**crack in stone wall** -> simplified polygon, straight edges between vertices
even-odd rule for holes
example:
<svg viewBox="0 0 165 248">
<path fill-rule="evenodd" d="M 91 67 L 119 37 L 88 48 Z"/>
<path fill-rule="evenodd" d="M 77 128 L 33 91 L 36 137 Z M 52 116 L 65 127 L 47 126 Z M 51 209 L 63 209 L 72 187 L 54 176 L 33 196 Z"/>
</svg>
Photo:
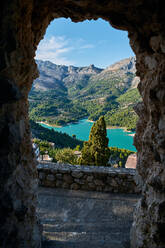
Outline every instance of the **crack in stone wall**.
<svg viewBox="0 0 165 248">
<path fill-rule="evenodd" d="M 137 124 L 137 129 L 135 139 L 135 144 L 138 151 L 137 181 L 142 189 L 142 198 L 139 202 L 135 214 L 131 237 L 132 241 L 132 248 L 165 247 L 164 229 L 165 225 L 165 216 L 164 212 L 165 198 L 164 194 L 165 190 L 165 113 L 164 109 L 165 103 L 165 36 L 164 26 L 165 20 L 163 1 L 159 0 L 89 0 L 26 0 L 22 1 L 16 0 L 6 0 L 1 3 L 0 14 L 0 25 L 1 29 L 0 44 L 0 80 L 1 84 L 0 99 L 0 200 L 0 221 L 5 224 L 0 226 L 0 247 L 40 247 L 40 228 L 35 214 L 36 200 L 36 167 L 31 146 L 28 116 L 28 106 L 27 97 L 33 81 L 38 74 L 34 58 L 38 43 L 43 37 L 47 27 L 51 20 L 60 17 L 69 17 L 75 22 L 86 20 L 102 18 L 110 23 L 115 28 L 128 31 L 131 46 L 137 56 L 137 74 L 141 80 L 138 87 L 144 103 L 137 104 L 136 111 L 140 118 Z"/>
</svg>

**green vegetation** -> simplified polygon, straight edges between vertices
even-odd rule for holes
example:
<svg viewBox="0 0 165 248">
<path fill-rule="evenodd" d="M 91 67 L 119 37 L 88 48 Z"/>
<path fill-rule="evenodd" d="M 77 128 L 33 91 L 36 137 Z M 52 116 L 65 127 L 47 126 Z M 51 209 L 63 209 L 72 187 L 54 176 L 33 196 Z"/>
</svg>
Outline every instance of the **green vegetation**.
<svg viewBox="0 0 165 248">
<path fill-rule="evenodd" d="M 91 130 L 90 136 L 88 142 L 84 142 L 84 145 L 82 149 L 83 142 L 75 139 L 77 138 L 73 138 L 66 134 L 55 132 L 52 128 L 52 130 L 47 129 L 32 121 L 30 121 L 32 130 L 33 137 L 38 137 L 32 140 L 39 146 L 41 155 L 48 154 L 52 158 L 54 163 L 58 161 L 64 163 L 74 164 L 95 165 L 104 165 L 116 167 L 124 167 L 128 156 L 133 152 L 125 149 L 121 149 L 114 147 L 107 148 L 108 143 L 108 139 L 106 137 L 106 133 L 105 122 L 102 116 L 93 126 Z M 74 152 L 77 151 L 81 151 L 82 155 L 80 159 Z"/>
<path fill-rule="evenodd" d="M 137 89 L 133 89 L 127 90 L 124 94 L 124 90 L 114 90 L 111 86 L 111 92 L 104 88 L 96 93 L 97 85 L 96 86 L 96 90 L 93 85 L 93 95 L 87 95 L 91 92 L 91 88 L 85 91 L 83 89 L 83 95 L 81 94 L 77 95 L 77 98 L 72 98 L 72 96 L 69 97 L 65 94 L 56 96 L 58 95 L 54 90 L 42 91 L 37 92 L 33 90 L 30 94 L 29 99 L 30 106 L 29 113 L 30 118 L 34 121 L 46 121 L 50 124 L 61 125 L 65 125 L 71 122 L 76 122 L 80 119 L 87 117 L 91 120 L 95 121 L 99 119 L 100 116 L 105 115 L 105 120 L 107 125 L 112 126 L 126 127 L 130 130 L 134 131 L 138 117 L 137 116 L 133 109 L 134 105 L 140 100 L 140 96 Z"/>
<path fill-rule="evenodd" d="M 36 121 L 46 121 L 50 124 L 61 125 L 65 125 L 70 122 L 75 122 L 82 118 L 87 117 L 88 115 L 86 110 L 80 105 L 68 99 L 66 94 L 59 95 L 58 96 L 56 91 L 54 90 L 40 91 L 36 91 L 34 90 L 30 92 L 29 97 L 29 116 L 31 120 Z"/>
<path fill-rule="evenodd" d="M 56 161 L 63 163 L 68 163 L 74 165 L 79 164 L 79 162 L 80 162 L 78 157 L 74 152 L 79 150 L 80 148 L 78 145 L 75 149 L 67 148 L 59 149 L 61 148 L 53 148 L 52 144 L 49 142 L 45 140 L 40 140 L 35 138 L 33 141 L 34 143 L 38 144 L 38 145 L 40 149 L 40 155 L 48 154 L 52 159 L 53 157 L 53 162 L 58 162 Z M 114 167 L 125 167 L 125 164 L 127 159 L 130 154 L 134 153 L 134 152 L 124 149 L 120 149 L 116 147 L 110 147 L 109 150 L 109 162 L 107 165 L 107 166 Z M 90 164 L 85 164 L 88 165 Z"/>
<path fill-rule="evenodd" d="M 127 130 L 134 131 L 135 131 L 136 124 L 137 120 L 138 119 L 136 114 L 135 113 L 132 109 L 133 108 L 129 108 L 127 109 L 122 109 L 114 110 L 107 112 L 106 117 L 105 115 L 107 125 L 121 127 L 127 127 Z"/>
<path fill-rule="evenodd" d="M 124 107 L 128 107 L 126 106 L 130 105 L 128 106 L 133 105 L 138 102 L 139 102 L 140 96 L 139 92 L 138 92 L 137 88 L 132 88 L 134 89 L 130 89 L 125 93 L 118 98 L 118 103 Z"/>
<path fill-rule="evenodd" d="M 35 138 L 34 137 L 33 142 L 39 146 L 40 151 L 40 155 L 48 154 L 50 157 L 54 157 L 52 156 L 53 154 L 54 151 L 54 155 L 58 149 L 54 149 L 50 142 L 46 141 L 47 140 L 42 140 Z"/>
<path fill-rule="evenodd" d="M 108 140 L 106 130 L 106 125 L 104 120 L 104 116 L 101 116 L 98 121 L 94 123 L 92 127 L 90 132 L 89 141 L 85 141 L 81 152 L 82 153 L 80 158 L 79 160 L 79 164 L 86 165 L 106 166 L 108 162 L 109 158 Z"/>
<path fill-rule="evenodd" d="M 122 149 L 115 147 L 111 147 L 109 148 L 110 150 L 110 160 L 109 158 L 110 163 L 109 166 L 118 167 L 123 167 L 124 169 L 125 165 L 125 164 L 129 155 L 135 153 L 132 151 L 130 151 L 126 149 Z"/>
<path fill-rule="evenodd" d="M 74 135 L 71 138 L 69 135 L 57 132 L 52 129 L 47 129 L 34 122 L 39 121 L 47 122 L 50 124 L 61 125 L 65 125 L 71 122 L 76 122 L 81 119 L 88 117 L 89 120 L 97 121 L 100 117 L 104 115 L 105 120 L 104 124 L 111 126 L 125 127 L 130 130 L 134 131 L 136 126 L 137 116 L 133 109 L 135 104 L 141 99 L 137 89 L 133 87 L 137 86 L 135 78 L 134 59 L 126 59 L 104 70 L 92 66 L 80 68 L 71 66 L 69 67 L 55 65 L 49 62 L 38 61 L 40 73 L 40 78 L 35 81 L 29 96 L 29 114 L 31 121 L 31 125 L 33 137 L 39 138 L 37 141 L 40 147 L 41 154 L 48 153 L 53 159 L 53 161 L 59 161 L 73 164 L 77 164 L 77 157 L 74 153 L 75 149 L 82 151 L 82 156 L 79 163 L 84 164 L 83 160 L 88 160 L 86 164 L 90 165 L 94 163 L 97 165 L 106 165 L 110 155 L 110 166 L 124 166 L 127 158 L 132 152 L 124 149 L 114 148 L 107 148 L 106 130 L 98 125 L 94 124 L 88 142 L 84 142 L 84 147 L 82 141 L 76 139 Z M 54 149 L 49 142 L 56 143 Z M 99 138 L 98 133 L 103 133 Z"/>
<path fill-rule="evenodd" d="M 77 156 L 74 153 L 74 151 L 77 149 L 65 148 L 61 149 L 57 148 L 54 148 L 51 143 L 45 140 L 36 139 L 36 138 L 32 140 L 34 141 L 32 142 L 36 143 L 39 147 L 40 151 L 40 155 L 48 154 L 52 159 L 53 157 L 53 162 L 59 162 L 73 164 L 78 164 L 77 160 Z"/>
<path fill-rule="evenodd" d="M 78 164 L 77 157 L 74 153 L 74 150 L 69 148 L 62 148 L 64 149 L 59 149 L 56 154 L 55 157 L 56 160 L 60 162 L 65 163 L 74 164 L 72 165 Z"/>
<path fill-rule="evenodd" d="M 29 117 L 34 121 L 46 121 L 50 124 L 61 125 L 65 125 L 69 123 L 76 122 L 81 119 L 88 117 L 88 119 L 94 121 L 98 120 L 100 116 L 104 115 L 105 117 L 106 124 L 110 126 L 126 127 L 130 130 L 134 131 L 138 117 L 134 111 L 133 108 L 136 103 L 141 100 L 140 96 L 136 88 L 135 71 L 134 66 L 136 61 L 132 58 L 121 61 L 115 65 L 115 70 L 113 66 L 104 70 L 97 68 L 93 66 L 80 68 L 71 66 L 69 67 L 56 65 L 49 62 L 37 61 L 40 72 L 40 78 L 35 81 L 29 96 Z"/>
<path fill-rule="evenodd" d="M 136 114 L 133 109 L 134 105 L 139 101 L 140 97 L 140 96 L 137 89 L 131 89 L 116 99 L 115 96 L 111 97 L 107 97 L 107 98 L 103 107 L 98 110 L 96 107 L 96 111 L 94 111 L 90 114 L 89 119 L 96 120 L 99 118 L 100 114 L 104 114 L 105 116 L 106 125 L 111 126 L 126 127 L 128 130 L 135 131 L 136 125 L 137 119 L 138 121 L 138 117 Z"/>
<path fill-rule="evenodd" d="M 118 107 L 109 111 L 106 113 L 105 118 L 107 125 L 113 126 L 126 127 L 128 130 L 135 131 L 136 123 L 138 119 L 138 117 L 134 111 L 133 108 L 135 104 L 139 101 L 140 97 L 138 90 L 135 88 L 129 90 L 118 98 L 116 100 L 118 104 Z"/>
<path fill-rule="evenodd" d="M 99 119 L 100 116 L 104 115 L 105 117 L 106 124 L 110 126 L 114 126 L 125 127 L 133 131 L 135 130 L 136 124 L 138 117 L 134 111 L 133 107 L 140 98 L 139 94 L 137 89 L 131 89 L 121 96 L 117 98 L 116 96 L 108 96 L 101 99 L 86 100 L 78 99 L 80 100 L 75 99 L 71 101 L 64 97 L 63 98 L 59 97 L 52 99 L 46 100 L 49 96 L 49 91 L 37 93 L 40 100 L 30 101 L 30 110 L 29 114 L 30 118 L 34 121 L 47 121 L 49 124 L 64 125 L 71 122 L 76 122 L 80 119 L 87 117 L 91 120 L 95 121 Z M 53 92 L 51 96 L 53 97 Z"/>
<path fill-rule="evenodd" d="M 74 138 L 65 133 L 57 132 L 52 129 L 51 130 L 43 127 L 40 125 L 31 120 L 30 121 L 31 129 L 33 137 L 40 139 L 45 141 L 54 143 L 56 148 L 65 148 L 67 147 L 72 149 L 79 145 L 81 148 L 83 144 L 83 141 L 79 140 L 74 137 Z"/>
</svg>

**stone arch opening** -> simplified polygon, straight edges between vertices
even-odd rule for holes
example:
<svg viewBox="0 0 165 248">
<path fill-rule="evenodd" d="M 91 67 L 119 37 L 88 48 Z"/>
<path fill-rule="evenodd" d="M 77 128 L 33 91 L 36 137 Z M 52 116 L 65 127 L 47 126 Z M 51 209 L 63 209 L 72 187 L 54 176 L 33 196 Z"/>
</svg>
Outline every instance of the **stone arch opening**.
<svg viewBox="0 0 165 248">
<path fill-rule="evenodd" d="M 0 78 L 1 84 L 0 103 L 1 107 L 0 114 L 0 138 L 1 142 L 0 161 L 1 189 L 0 188 L 1 208 L 0 220 L 4 224 L 1 228 L 0 243 L 2 247 L 40 247 L 40 230 L 35 213 L 36 198 L 35 194 L 36 188 L 36 170 L 31 147 L 29 126 L 27 114 L 28 110 L 27 97 L 33 80 L 37 75 L 36 65 L 34 61 L 35 51 L 40 40 L 42 39 L 47 26 L 52 19 L 59 17 L 69 17 L 75 22 L 92 19 L 102 18 L 110 22 L 113 27 L 128 31 L 131 46 L 137 57 L 137 74 L 141 80 L 138 88 L 144 102 L 136 106 L 136 111 L 140 117 L 137 127 L 135 142 L 138 153 L 137 181 L 142 189 L 142 198 L 139 202 L 135 214 L 131 236 L 132 248 L 149 247 L 161 247 L 165 246 L 164 231 L 165 224 L 164 215 L 164 206 L 165 202 L 164 193 L 165 186 L 164 179 L 165 174 L 164 163 L 164 144 L 165 140 L 164 101 L 165 90 L 164 85 L 165 53 L 164 10 L 162 1 L 155 0 L 151 1 L 126 1 L 116 0 L 99 2 L 98 0 L 91 1 L 87 0 L 83 1 L 70 0 L 60 1 L 44 1 L 15 1 L 6 1 L 2 4 L 0 12 L 1 20 L 1 29 L 0 52 L 1 56 L 0 69 Z"/>
<path fill-rule="evenodd" d="M 124 94 L 127 89 L 131 88 L 132 80 L 130 76 L 135 75 L 135 59 L 127 60 L 123 62 L 124 65 L 129 62 L 128 70 L 130 70 L 127 77 L 126 72 L 120 75 L 126 81 L 124 77 L 129 78 L 123 87 L 117 83 L 114 89 L 115 93 L 111 93 L 106 84 L 101 84 L 111 72 L 107 68 L 120 60 L 128 58 L 132 55 L 127 36 L 127 32 L 117 30 L 111 27 L 107 21 L 100 20 L 96 21 L 86 21 L 82 23 L 75 23 L 63 18 L 58 18 L 48 26 L 45 36 L 38 46 L 36 59 L 41 61 L 37 62 L 41 77 L 38 78 L 34 81 L 32 90 L 29 94 L 30 112 L 30 118 L 36 121 L 41 121 L 49 124 L 61 126 L 89 117 L 89 120 L 96 120 L 103 114 L 107 120 L 111 113 L 107 118 L 106 113 L 111 110 L 110 101 L 110 97 L 114 94 L 117 98 L 120 94 Z M 115 142 L 121 138 L 113 136 L 113 130 L 106 130 L 110 141 L 109 146 L 117 146 L 124 149 L 135 150 L 131 142 L 134 138 L 122 135 L 128 141 L 120 146 L 120 141 Z M 92 109 L 97 104 L 98 115 L 95 110 L 92 117 L 90 109 L 85 106 L 85 95 L 83 91 L 87 90 L 87 96 L 91 101 Z M 59 101 L 60 106 L 58 108 L 58 89 L 56 88 L 60 81 L 59 91 L 62 91 L 61 84 L 65 86 L 65 97 L 60 97 Z M 98 76 L 95 80 L 98 85 L 96 90 L 93 83 L 91 86 L 91 94 L 87 87 L 90 86 L 89 79 L 93 76 Z M 77 131 L 70 133 L 71 129 L 66 127 L 65 132 L 71 135 L 76 135 L 76 138 L 83 139 Z M 54 93 L 55 105 L 50 99 L 49 94 L 51 94 L 51 100 Z M 33 108 L 31 103 L 34 103 L 35 99 L 39 102 Z M 103 26 L 106 31 L 98 30 L 98 26 Z M 59 47 L 59 51 L 62 49 L 68 52 L 58 53 L 57 46 Z M 100 90 L 107 87 L 105 95 Z M 66 103 L 64 99 L 63 107 L 61 103 L 64 98 L 69 101 Z M 64 131 L 60 128 L 55 128 L 56 131 Z M 60 33 L 58 25 L 63 27 Z M 114 80 L 118 79 L 118 75 L 114 75 Z M 90 137 L 87 131 L 86 140 Z M 53 34 L 52 28 L 57 29 Z M 49 116 L 49 109 L 52 110 Z M 122 63 L 117 66 L 122 67 Z M 53 106 L 54 108 L 54 117 L 53 115 Z M 91 32 L 94 36 L 93 40 Z M 49 65 L 46 61 L 50 61 Z M 88 31 L 85 31 L 85 26 Z M 47 47 L 50 43 L 50 48 Z M 59 92 L 60 96 L 63 94 Z M 124 168 L 124 161 L 122 165 Z M 101 73 L 99 79 L 99 73 Z"/>
</svg>

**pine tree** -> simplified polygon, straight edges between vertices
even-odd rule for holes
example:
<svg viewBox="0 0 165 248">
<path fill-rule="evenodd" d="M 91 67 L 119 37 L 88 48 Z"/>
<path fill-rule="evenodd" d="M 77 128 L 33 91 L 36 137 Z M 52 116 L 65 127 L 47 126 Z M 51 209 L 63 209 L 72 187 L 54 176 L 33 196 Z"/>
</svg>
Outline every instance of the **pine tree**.
<svg viewBox="0 0 165 248">
<path fill-rule="evenodd" d="M 94 123 L 92 127 L 90 132 L 89 141 L 86 141 L 83 143 L 82 154 L 79 160 L 79 164 L 84 165 L 89 165 L 106 166 L 109 159 L 109 155 L 108 140 L 107 136 L 105 120 L 104 121 L 104 116 L 101 116 L 98 121 Z"/>
</svg>

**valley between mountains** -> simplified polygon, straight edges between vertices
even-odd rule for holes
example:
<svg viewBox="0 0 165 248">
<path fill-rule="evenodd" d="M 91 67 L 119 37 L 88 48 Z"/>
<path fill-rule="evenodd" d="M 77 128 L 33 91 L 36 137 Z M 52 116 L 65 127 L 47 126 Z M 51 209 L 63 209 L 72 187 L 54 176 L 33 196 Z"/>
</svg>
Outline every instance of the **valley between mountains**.
<svg viewBox="0 0 165 248">
<path fill-rule="evenodd" d="M 136 76 L 135 61 L 135 57 L 131 57 L 120 61 L 104 69 L 98 68 L 93 65 L 85 67 L 81 67 L 57 65 L 50 62 L 37 60 L 38 69 L 40 74 L 39 78 L 35 80 L 29 95 L 29 103 L 30 107 L 29 112 L 30 119 L 36 122 L 45 122 L 53 126 L 53 125 L 62 126 L 72 122 L 76 122 L 81 119 L 87 117 L 89 120 L 94 121 L 98 119 L 101 115 L 105 116 L 107 126 L 121 127 L 125 127 L 129 130 L 135 131 L 137 116 L 133 109 L 136 103 L 141 100 L 137 89 L 137 85 L 140 79 Z"/>
</svg>

